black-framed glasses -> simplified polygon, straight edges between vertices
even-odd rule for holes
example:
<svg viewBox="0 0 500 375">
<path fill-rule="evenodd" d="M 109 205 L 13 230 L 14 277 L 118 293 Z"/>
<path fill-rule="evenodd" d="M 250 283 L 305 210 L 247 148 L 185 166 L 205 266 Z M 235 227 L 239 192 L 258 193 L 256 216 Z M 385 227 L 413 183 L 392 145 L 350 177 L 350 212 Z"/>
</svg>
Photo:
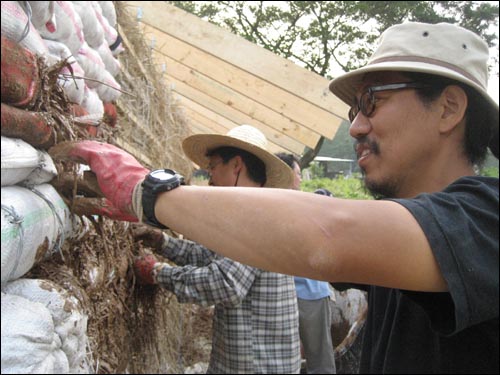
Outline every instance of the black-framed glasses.
<svg viewBox="0 0 500 375">
<path fill-rule="evenodd" d="M 360 110 L 364 116 L 369 117 L 372 115 L 375 109 L 376 99 L 374 93 L 382 91 L 394 90 L 409 89 L 417 89 L 427 87 L 429 86 L 419 82 L 405 82 L 403 83 L 394 83 L 385 85 L 375 86 L 369 87 L 361 96 L 359 100 L 355 97 L 353 106 L 350 109 L 348 115 L 350 122 L 352 123 Z"/>
</svg>

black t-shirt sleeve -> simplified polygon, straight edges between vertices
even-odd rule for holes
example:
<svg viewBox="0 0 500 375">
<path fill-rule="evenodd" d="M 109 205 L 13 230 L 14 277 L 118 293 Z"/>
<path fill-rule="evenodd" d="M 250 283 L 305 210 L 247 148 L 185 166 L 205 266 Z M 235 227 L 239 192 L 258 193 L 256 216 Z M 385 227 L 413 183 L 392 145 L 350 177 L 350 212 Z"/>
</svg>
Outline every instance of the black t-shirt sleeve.
<svg viewBox="0 0 500 375">
<path fill-rule="evenodd" d="M 498 179 L 475 177 L 466 177 L 458 180 L 443 191 L 438 193 L 420 195 L 413 199 L 394 199 L 409 210 L 419 223 L 426 236 L 449 288 L 449 293 L 429 293 L 402 291 L 409 297 L 422 306 L 430 317 L 434 329 L 444 334 L 450 334 L 487 320 L 498 317 L 499 305 L 499 214 Z"/>
</svg>

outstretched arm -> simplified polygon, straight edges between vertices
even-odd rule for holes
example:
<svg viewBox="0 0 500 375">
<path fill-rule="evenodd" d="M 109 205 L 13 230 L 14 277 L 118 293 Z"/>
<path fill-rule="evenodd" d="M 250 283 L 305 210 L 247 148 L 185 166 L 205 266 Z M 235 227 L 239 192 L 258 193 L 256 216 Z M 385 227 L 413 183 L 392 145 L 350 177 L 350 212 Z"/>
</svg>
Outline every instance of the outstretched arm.
<svg viewBox="0 0 500 375">
<path fill-rule="evenodd" d="M 157 201 L 155 210 L 157 218 L 164 224 L 215 251 L 240 262 L 271 271 L 331 281 L 363 283 L 411 290 L 434 291 L 446 291 L 447 287 L 425 236 L 415 219 L 403 206 L 391 201 L 363 201 L 336 199 L 289 190 L 274 189 L 189 187 L 185 186 L 160 195 Z"/>
<path fill-rule="evenodd" d="M 208 187 L 181 186 L 173 190 L 159 194 L 154 211 L 160 222 L 212 250 L 237 261 L 267 270 L 335 282 L 350 282 L 421 291 L 446 291 L 447 287 L 422 229 L 406 208 L 392 201 L 362 201 L 338 199 L 289 190 L 260 188 Z M 124 220 L 136 220 L 142 217 L 142 182 L 149 171 L 140 165 L 133 156 L 115 146 L 94 141 L 60 143 L 48 151 L 54 159 L 67 159 L 88 164 L 96 175 L 100 188 L 112 207 L 113 217 Z"/>
</svg>

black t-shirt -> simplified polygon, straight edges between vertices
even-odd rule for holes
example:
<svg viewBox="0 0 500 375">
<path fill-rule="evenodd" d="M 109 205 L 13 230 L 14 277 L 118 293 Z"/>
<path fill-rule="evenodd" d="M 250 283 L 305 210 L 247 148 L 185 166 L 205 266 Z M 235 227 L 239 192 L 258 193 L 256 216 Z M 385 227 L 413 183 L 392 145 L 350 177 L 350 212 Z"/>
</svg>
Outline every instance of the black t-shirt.
<svg viewBox="0 0 500 375">
<path fill-rule="evenodd" d="M 360 373 L 499 373 L 499 182 L 497 178 L 465 177 L 456 181 L 441 192 L 421 195 L 413 199 L 393 199 L 409 210 L 421 226 L 430 244 L 449 289 L 447 293 L 416 292 L 369 286 L 369 312 L 365 327 Z"/>
</svg>

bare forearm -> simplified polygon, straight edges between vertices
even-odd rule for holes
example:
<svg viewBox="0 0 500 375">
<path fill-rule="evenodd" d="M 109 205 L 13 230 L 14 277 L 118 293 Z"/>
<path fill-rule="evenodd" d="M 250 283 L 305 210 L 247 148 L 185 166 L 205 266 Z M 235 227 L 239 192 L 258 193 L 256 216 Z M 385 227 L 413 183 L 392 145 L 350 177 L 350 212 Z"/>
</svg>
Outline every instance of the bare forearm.
<svg viewBox="0 0 500 375">
<path fill-rule="evenodd" d="M 305 204 L 302 200 L 306 194 L 289 190 L 252 188 L 194 187 L 183 187 L 161 195 L 156 206 L 156 214 L 158 219 L 173 229 L 219 253 L 246 264 L 269 270 L 285 273 L 297 274 L 297 269 L 307 273 L 307 267 L 303 264 L 307 261 L 308 251 L 314 242 L 311 237 L 318 229 L 318 225 L 311 217 L 315 217 L 314 208 L 310 206 L 307 213 L 301 213 L 301 207 Z"/>
<path fill-rule="evenodd" d="M 186 186 L 161 194 L 156 204 L 156 216 L 164 224 L 220 254 L 249 265 L 271 271 L 322 280 L 360 283 L 414 290 L 443 291 L 447 288 L 424 234 L 412 215 L 401 205 L 388 201 L 359 201 L 338 199 L 290 190 L 257 188 L 198 187 Z"/>
</svg>

